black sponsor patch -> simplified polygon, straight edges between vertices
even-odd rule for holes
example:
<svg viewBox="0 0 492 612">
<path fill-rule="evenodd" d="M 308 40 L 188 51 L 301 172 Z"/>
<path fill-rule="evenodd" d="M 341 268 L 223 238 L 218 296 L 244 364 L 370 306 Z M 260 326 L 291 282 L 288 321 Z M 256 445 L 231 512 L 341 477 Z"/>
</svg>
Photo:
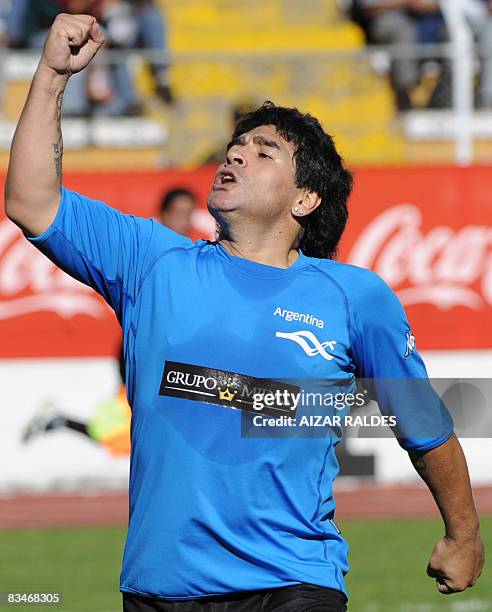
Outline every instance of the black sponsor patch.
<svg viewBox="0 0 492 612">
<path fill-rule="evenodd" d="M 176 362 L 166 361 L 159 393 L 160 395 L 210 403 L 257 413 L 258 409 L 254 407 L 255 396 L 263 398 L 267 394 L 276 398 L 274 405 L 264 407 L 260 410 L 264 414 L 278 416 L 285 414 L 295 418 L 295 399 L 299 394 L 300 390 L 298 386 L 264 378 L 258 378 L 227 371 Z"/>
</svg>

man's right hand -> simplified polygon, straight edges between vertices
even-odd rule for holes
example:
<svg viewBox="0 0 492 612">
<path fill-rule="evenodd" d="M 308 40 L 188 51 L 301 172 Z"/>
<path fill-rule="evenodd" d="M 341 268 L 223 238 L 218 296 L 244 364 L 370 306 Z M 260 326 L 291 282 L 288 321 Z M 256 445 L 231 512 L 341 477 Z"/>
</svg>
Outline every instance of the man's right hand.
<svg viewBox="0 0 492 612">
<path fill-rule="evenodd" d="M 88 15 L 79 15 L 59 14 L 50 29 L 43 50 L 40 65 L 49 68 L 59 75 L 67 77 L 82 70 L 87 66 L 106 40 L 95 18 Z"/>
</svg>

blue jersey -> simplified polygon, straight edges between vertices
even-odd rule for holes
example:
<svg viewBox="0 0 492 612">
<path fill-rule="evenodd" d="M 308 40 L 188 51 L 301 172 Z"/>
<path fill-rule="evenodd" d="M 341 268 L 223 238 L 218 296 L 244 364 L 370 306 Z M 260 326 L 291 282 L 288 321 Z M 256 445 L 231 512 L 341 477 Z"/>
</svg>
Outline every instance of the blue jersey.
<svg viewBox="0 0 492 612">
<path fill-rule="evenodd" d="M 241 436 L 244 415 L 250 416 L 254 389 L 270 388 L 288 395 L 300 387 L 291 381 L 338 378 L 352 383 L 356 375 L 369 378 L 426 377 L 425 368 L 414 346 L 408 322 L 396 296 L 377 275 L 369 271 L 331 261 L 300 256 L 290 268 L 282 269 L 231 256 L 221 245 L 204 241 L 194 243 L 151 220 L 129 216 L 101 203 L 64 189 L 59 209 L 51 228 L 31 241 L 61 268 L 101 293 L 115 311 L 123 331 L 129 403 L 132 407 L 132 445 L 130 479 L 130 518 L 121 579 L 121 591 L 163 598 L 182 599 L 308 583 L 345 591 L 348 547 L 334 523 L 335 503 L 331 486 L 339 470 L 334 450 L 340 434 L 332 429 L 326 436 Z M 452 433 L 452 423 L 443 417 L 431 440 L 402 435 L 400 442 L 405 449 L 429 449 L 443 443 Z M 402 409 L 387 391 L 379 397 L 382 413 L 398 415 Z"/>
</svg>

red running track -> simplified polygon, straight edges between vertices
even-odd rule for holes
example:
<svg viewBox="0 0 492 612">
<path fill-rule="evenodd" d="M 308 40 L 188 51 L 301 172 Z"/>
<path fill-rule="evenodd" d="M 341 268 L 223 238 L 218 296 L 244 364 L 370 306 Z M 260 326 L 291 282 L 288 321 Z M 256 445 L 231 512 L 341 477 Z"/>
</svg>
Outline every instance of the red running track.
<svg viewBox="0 0 492 612">
<path fill-rule="evenodd" d="M 0 498 L 0 528 L 11 528 L 108 525 L 126 525 L 128 518 L 128 499 L 125 492 L 79 495 L 60 494 L 40 495 L 22 495 L 6 498 Z M 424 486 L 407 487 L 363 485 L 355 489 L 337 488 L 336 493 L 338 519 L 425 518 L 439 516 L 432 497 Z M 492 487 L 475 487 L 474 494 L 478 510 L 481 515 L 492 515 Z"/>
</svg>

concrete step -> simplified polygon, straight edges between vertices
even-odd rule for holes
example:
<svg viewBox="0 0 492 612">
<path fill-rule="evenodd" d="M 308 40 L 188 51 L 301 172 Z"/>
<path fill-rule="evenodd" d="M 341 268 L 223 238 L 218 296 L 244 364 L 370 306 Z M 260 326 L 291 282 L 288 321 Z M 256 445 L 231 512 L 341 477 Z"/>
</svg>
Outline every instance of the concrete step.
<svg viewBox="0 0 492 612">
<path fill-rule="evenodd" d="M 69 119 L 63 120 L 64 154 L 63 166 L 67 169 L 109 169 L 127 170 L 155 168 L 165 165 L 164 148 L 168 138 L 167 128 L 161 123 L 150 119 L 119 118 L 115 119 L 81 120 Z M 9 148 L 15 130 L 16 122 L 10 121 L 0 121 L 0 171 L 5 170 L 8 164 Z"/>
<path fill-rule="evenodd" d="M 453 139 L 457 133 L 457 129 L 462 127 L 460 124 L 460 120 L 452 110 L 421 110 L 409 112 L 405 115 L 404 122 L 405 135 L 412 141 L 425 141 L 436 142 Z M 492 141 L 492 110 L 478 110 L 471 116 L 470 129 L 474 139 L 482 141 Z"/>
<path fill-rule="evenodd" d="M 163 124 L 151 119 L 143 118 L 119 118 L 115 119 L 96 119 L 92 120 L 76 119 L 63 119 L 64 150 L 74 150 L 80 150 L 90 146 L 101 149 L 143 149 L 163 147 L 167 140 L 167 130 Z M 9 121 L 0 121 L 0 149 L 9 149 L 15 129 L 16 123 Z"/>
</svg>

